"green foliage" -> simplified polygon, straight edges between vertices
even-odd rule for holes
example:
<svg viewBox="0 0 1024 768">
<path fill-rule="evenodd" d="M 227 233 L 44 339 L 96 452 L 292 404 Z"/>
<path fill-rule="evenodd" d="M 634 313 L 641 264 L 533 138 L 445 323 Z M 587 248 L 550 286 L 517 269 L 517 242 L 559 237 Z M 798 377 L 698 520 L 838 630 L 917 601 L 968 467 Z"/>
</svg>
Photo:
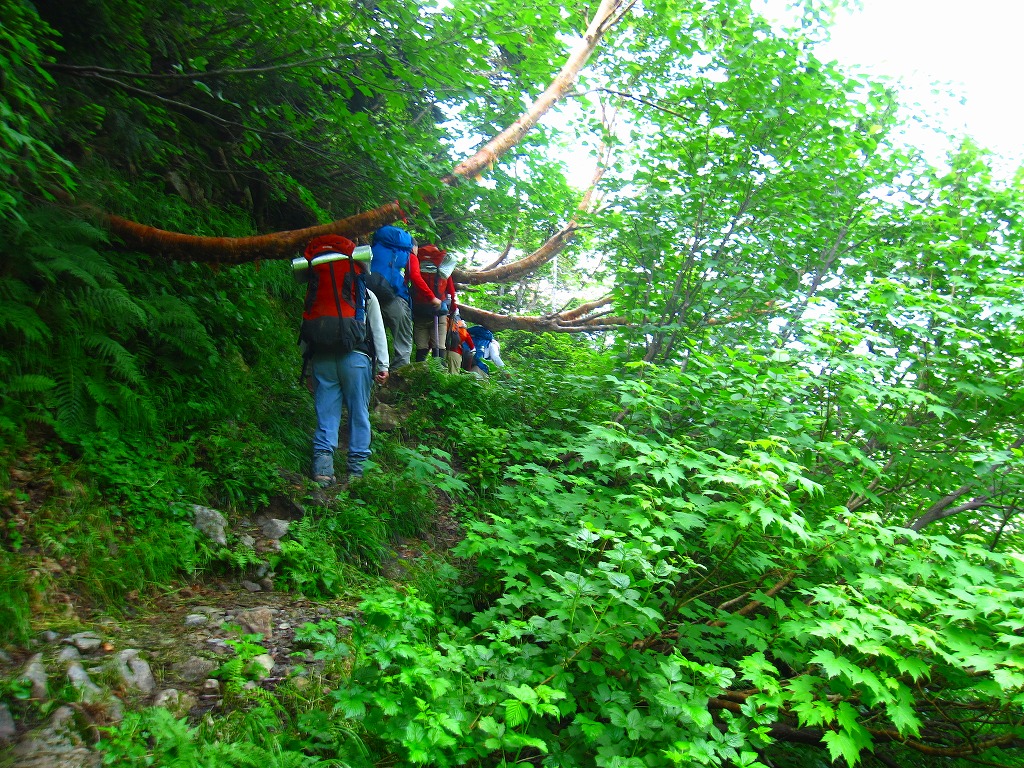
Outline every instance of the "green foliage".
<svg viewBox="0 0 1024 768">
<path fill-rule="evenodd" d="M 1021 559 L 964 540 L 918 535 L 834 503 L 833 478 L 809 475 L 797 440 L 808 428 L 793 418 L 806 400 L 779 397 L 788 375 L 734 362 L 694 359 L 691 371 L 643 370 L 644 376 L 610 380 L 629 415 L 619 423 L 566 422 L 557 441 L 558 461 L 505 463 L 500 482 L 480 497 L 456 555 L 473 562 L 475 605 L 427 603 L 414 593 L 381 592 L 365 600 L 343 643 L 324 626 L 308 639 L 351 664 L 336 694 L 336 713 L 363 727 L 380 750 L 403 762 L 443 765 L 556 759 L 567 765 L 733 765 L 757 765 L 784 733 L 778 722 L 815 731 L 832 756 L 854 763 L 894 732 L 910 746 L 924 741 L 926 729 L 956 722 L 981 740 L 1013 731 L 1013 712 L 1024 693 L 1024 663 L 1018 644 Z M 969 725 L 947 706 L 952 700 L 988 713 L 988 722 Z M 466 402 L 460 416 L 482 418 L 487 406 Z M 509 455 L 526 457 L 529 441 L 508 440 Z M 575 380 L 583 398 L 600 399 L 597 380 L 587 388 Z M 923 683 L 941 681 L 942 694 L 921 696 Z M 843 455 L 844 446 L 819 442 L 819 448 Z M 794 441 L 767 432 L 786 426 Z M 753 382 L 741 405 L 732 397 Z M 799 386 L 805 377 L 794 367 L 792 383 Z"/>
<path fill-rule="evenodd" d="M 279 584 L 307 595 L 326 597 L 337 595 L 355 575 L 345 562 L 372 568 L 382 559 L 386 537 L 386 529 L 377 518 L 363 507 L 354 506 L 330 511 L 313 507 L 308 516 L 291 524 L 288 538 L 281 541 L 280 551 L 272 555 L 269 561 L 280 577 Z"/>
<path fill-rule="evenodd" d="M 197 768 L 210 765 L 224 766 L 232 768 L 248 768 L 259 765 L 268 768 L 308 768 L 345 765 L 335 760 L 324 760 L 307 755 L 301 751 L 283 748 L 275 742 L 264 745 L 243 740 L 228 740 L 207 732 L 201 727 L 191 727 L 185 719 L 177 719 L 164 708 L 155 707 L 139 713 L 128 713 L 121 724 L 111 730 L 99 746 L 103 754 L 103 764 L 119 766 L 145 766 L 158 765 L 170 768 Z M 262 714 L 262 728 L 273 725 L 273 719 Z M 256 717 L 250 716 L 250 722 L 256 721 Z"/>
<path fill-rule="evenodd" d="M 407 568 L 411 584 L 367 594 L 357 617 L 301 632 L 325 666 L 326 684 L 264 691 L 247 665 L 264 648 L 243 639 L 223 671 L 235 710 L 194 727 L 159 710 L 129 715 L 103 745 L 107 764 L 225 765 L 371 764 L 625 766 L 817 764 L 878 759 L 913 766 L 929 759 L 1017 764 L 1024 685 L 1021 595 L 1022 217 L 1021 180 L 998 181 L 986 156 L 966 141 L 939 171 L 889 144 L 896 114 L 891 92 L 818 61 L 804 36 L 775 31 L 741 2 L 666 2 L 637 5 L 576 90 L 578 104 L 618 115 L 614 128 L 586 113 L 573 127 L 579 148 L 613 149 L 598 214 L 585 217 L 579 235 L 614 281 L 615 341 L 502 333 L 504 352 L 519 364 L 513 379 L 483 385 L 421 366 L 409 373 L 402 432 L 375 438 L 375 468 L 325 507 L 310 505 L 270 560 L 281 586 L 315 596 L 336 596 L 385 562 L 391 537 L 420 535 L 438 508 L 461 521 L 466 535 L 447 562 L 436 553 Z M 0 12 L 0 178 L 0 336 L 0 421 L 5 489 L 0 558 L 0 624 L 14 641 L 29 633 L 30 568 L 43 563 L 57 585 L 107 604 L 214 563 L 243 570 L 256 562 L 249 550 L 211 552 L 189 525 L 194 502 L 250 513 L 287 489 L 282 472 L 304 471 L 312 416 L 308 395 L 295 383 L 298 294 L 283 263 L 221 269 L 119 251 L 96 226 L 38 202 L 73 176 L 53 148 L 73 158 L 82 196 L 140 221 L 195 234 L 240 236 L 307 225 L 400 197 L 422 239 L 529 251 L 562 226 L 578 201 L 550 147 L 567 140 L 537 130 L 480 183 L 438 190 L 455 154 L 510 122 L 549 80 L 586 9 L 542 2 L 293 3 L 240 0 L 214 6 L 96 0 L 76 5 L 16 3 Z M 475 294 L 488 309 L 538 306 L 542 285 Z M 805 3 L 808 24 L 835 4 Z"/>
<path fill-rule="evenodd" d="M 54 82 L 44 67 L 56 47 L 54 30 L 39 18 L 33 6 L 27 3 L 11 2 L 0 9 L 0 115 L 0 219 L 20 218 L 25 196 L 41 195 L 51 198 L 54 190 L 72 185 L 72 167 L 52 149 L 54 127 L 51 119 L 52 113 L 46 91 Z"/>
<path fill-rule="evenodd" d="M 26 641 L 30 634 L 30 625 L 31 611 L 29 597 L 29 590 L 24 573 L 17 565 L 15 558 L 0 550 L 0 641 L 7 643 L 18 643 Z"/>
</svg>

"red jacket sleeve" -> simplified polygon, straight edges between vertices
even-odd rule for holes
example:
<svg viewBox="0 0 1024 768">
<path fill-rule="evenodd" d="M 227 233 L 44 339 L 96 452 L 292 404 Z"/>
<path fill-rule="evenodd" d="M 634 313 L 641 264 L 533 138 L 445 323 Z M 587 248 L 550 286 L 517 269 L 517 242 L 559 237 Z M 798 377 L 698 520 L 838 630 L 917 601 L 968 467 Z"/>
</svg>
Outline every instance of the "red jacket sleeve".
<svg viewBox="0 0 1024 768">
<path fill-rule="evenodd" d="M 413 297 L 414 301 L 430 303 L 433 298 L 433 293 L 425 281 L 421 274 L 417 255 L 414 253 L 410 253 L 406 271 L 407 277 L 410 279 L 413 290 Z"/>
</svg>

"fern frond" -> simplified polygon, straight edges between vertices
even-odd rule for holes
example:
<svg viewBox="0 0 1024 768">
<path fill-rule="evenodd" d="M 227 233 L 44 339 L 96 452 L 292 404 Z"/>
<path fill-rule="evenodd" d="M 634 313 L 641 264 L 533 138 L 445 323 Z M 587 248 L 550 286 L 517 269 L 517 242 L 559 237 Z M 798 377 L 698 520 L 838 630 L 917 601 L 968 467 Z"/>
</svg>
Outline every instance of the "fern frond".
<svg viewBox="0 0 1024 768">
<path fill-rule="evenodd" d="M 191 306 L 178 297 L 170 294 L 161 294 L 151 297 L 147 302 L 147 308 L 151 316 L 152 324 L 158 327 L 184 328 L 188 327 L 203 328 L 201 321 Z"/>
<path fill-rule="evenodd" d="M 89 333 L 82 336 L 82 341 L 86 348 L 98 353 L 101 357 L 107 361 L 112 371 L 123 380 L 138 385 L 144 385 L 144 378 L 141 374 L 138 367 L 136 357 L 119 343 L 110 337 L 100 333 Z"/>
<path fill-rule="evenodd" d="M 57 425 L 60 431 L 66 435 L 80 434 L 85 430 L 87 409 L 83 370 L 81 361 L 73 358 L 67 360 L 64 368 L 58 373 L 53 391 Z"/>
<path fill-rule="evenodd" d="M 145 326 L 148 320 L 146 312 L 122 285 L 100 288 L 88 291 L 79 291 L 76 295 L 76 299 L 83 310 L 94 312 L 96 316 L 115 326 L 130 325 Z"/>
<path fill-rule="evenodd" d="M 104 406 L 101 405 L 96 408 L 94 416 L 94 421 L 98 430 L 102 433 L 116 437 L 121 433 L 121 421 L 112 411 Z"/>
<path fill-rule="evenodd" d="M 111 390 L 119 419 L 124 425 L 137 430 L 149 430 L 155 428 L 159 420 L 159 414 L 150 400 L 129 387 L 117 382 L 112 382 Z"/>
<path fill-rule="evenodd" d="M 35 249 L 36 255 L 41 257 L 37 263 L 37 273 L 51 285 L 56 285 L 71 278 L 91 289 L 99 289 L 103 283 L 99 280 L 103 277 L 102 273 L 96 274 L 90 261 L 79 261 L 59 250 L 48 246 Z M 46 252 L 40 255 L 39 251 Z"/>
<path fill-rule="evenodd" d="M 83 386 L 85 390 L 95 403 L 102 406 L 110 402 L 112 397 L 107 387 L 105 382 L 86 377 L 83 380 Z"/>
<path fill-rule="evenodd" d="M 198 362 L 206 362 L 209 356 L 216 351 L 211 340 L 204 332 L 196 333 L 188 331 L 183 331 L 179 333 L 166 333 L 160 332 L 155 335 L 155 339 L 185 356 Z"/>
<path fill-rule="evenodd" d="M 23 304 L 6 301 L 0 305 L 0 329 L 8 328 L 21 334 L 27 342 L 32 343 L 43 342 L 51 338 L 52 334 L 50 329 L 33 309 Z"/>
<path fill-rule="evenodd" d="M 47 376 L 38 374 L 22 374 L 10 378 L 7 382 L 7 388 L 10 393 L 39 393 L 48 391 L 56 386 L 55 380 Z"/>
</svg>

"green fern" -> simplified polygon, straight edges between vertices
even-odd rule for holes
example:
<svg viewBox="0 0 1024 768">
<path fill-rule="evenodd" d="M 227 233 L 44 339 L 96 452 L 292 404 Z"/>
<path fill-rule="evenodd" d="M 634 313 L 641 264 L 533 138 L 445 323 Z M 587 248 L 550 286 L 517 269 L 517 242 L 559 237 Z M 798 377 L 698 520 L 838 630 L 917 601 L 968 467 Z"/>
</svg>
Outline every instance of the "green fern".
<svg viewBox="0 0 1024 768">
<path fill-rule="evenodd" d="M 0 305 L 0 331 L 7 330 L 17 333 L 29 344 L 47 342 L 52 336 L 51 330 L 39 316 L 35 310 L 23 304 L 16 303 L 17 299 L 9 297 L 15 291 L 6 291 L 0 290 L 0 295 L 7 294 L 8 296 Z"/>
<path fill-rule="evenodd" d="M 139 370 L 137 358 L 117 341 L 103 334 L 97 333 L 89 333 L 82 336 L 82 342 L 86 348 L 95 353 L 107 363 L 111 372 L 115 374 L 124 381 L 142 385 L 145 381 Z"/>
<path fill-rule="evenodd" d="M 65 367 L 56 374 L 56 385 L 53 390 L 55 402 L 56 417 L 60 432 L 66 436 L 73 436 L 86 430 L 88 426 L 86 416 L 88 411 L 82 362 L 78 357 L 69 355 L 66 359 Z"/>
<path fill-rule="evenodd" d="M 90 312 L 103 320 L 103 325 L 108 328 L 131 328 L 135 326 L 144 326 L 148 320 L 147 313 L 137 300 L 131 296 L 123 286 L 102 287 L 87 291 L 80 291 L 75 294 L 82 312 Z"/>
<path fill-rule="evenodd" d="M 6 385 L 9 392 L 23 394 L 38 394 L 46 392 L 55 387 L 56 383 L 54 379 L 48 376 L 37 374 L 24 374 L 13 376 L 6 380 Z"/>
</svg>

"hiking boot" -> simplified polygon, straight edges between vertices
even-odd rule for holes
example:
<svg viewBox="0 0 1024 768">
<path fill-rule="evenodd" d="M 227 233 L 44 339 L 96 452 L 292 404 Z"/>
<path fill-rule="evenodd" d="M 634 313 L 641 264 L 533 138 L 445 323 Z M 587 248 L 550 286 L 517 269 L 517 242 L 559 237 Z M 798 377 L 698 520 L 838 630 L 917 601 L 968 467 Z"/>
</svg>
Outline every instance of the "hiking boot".
<svg viewBox="0 0 1024 768">
<path fill-rule="evenodd" d="M 334 470 L 333 454 L 326 452 L 318 452 L 313 455 L 311 474 L 312 479 L 321 487 L 328 487 L 334 485 L 336 481 Z"/>
</svg>

